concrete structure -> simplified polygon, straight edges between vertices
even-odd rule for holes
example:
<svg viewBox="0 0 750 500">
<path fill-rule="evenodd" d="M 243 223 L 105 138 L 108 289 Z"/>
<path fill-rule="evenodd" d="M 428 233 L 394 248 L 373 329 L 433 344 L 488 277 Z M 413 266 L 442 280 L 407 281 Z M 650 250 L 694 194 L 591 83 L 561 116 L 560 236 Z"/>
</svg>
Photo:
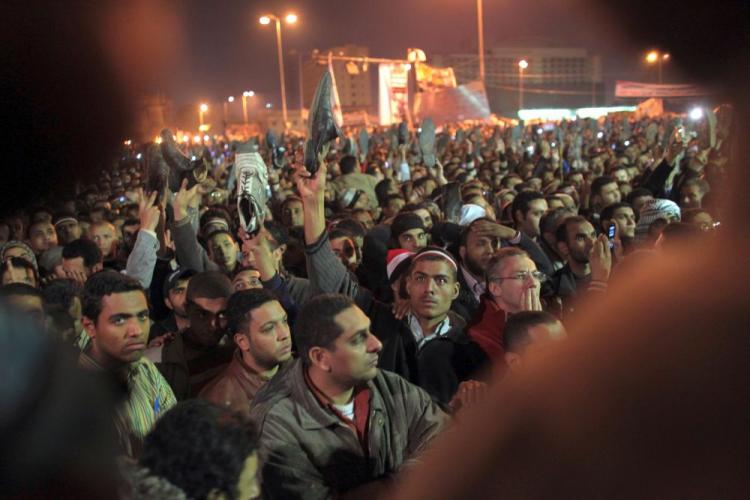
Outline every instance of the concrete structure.
<svg viewBox="0 0 750 500">
<path fill-rule="evenodd" d="M 373 64 L 364 71 L 361 64 L 351 65 L 347 70 L 347 63 L 342 61 L 333 61 L 333 69 L 343 113 L 355 111 L 368 110 L 373 107 L 373 102 L 369 70 L 376 68 Z M 314 60 L 308 60 L 303 63 L 303 101 L 306 108 L 310 106 L 319 80 L 327 66 L 319 63 Z M 319 51 L 316 54 L 324 56 L 331 52 L 335 55 L 346 56 L 365 57 L 369 56 L 369 48 L 353 45 L 346 45 Z"/>
</svg>

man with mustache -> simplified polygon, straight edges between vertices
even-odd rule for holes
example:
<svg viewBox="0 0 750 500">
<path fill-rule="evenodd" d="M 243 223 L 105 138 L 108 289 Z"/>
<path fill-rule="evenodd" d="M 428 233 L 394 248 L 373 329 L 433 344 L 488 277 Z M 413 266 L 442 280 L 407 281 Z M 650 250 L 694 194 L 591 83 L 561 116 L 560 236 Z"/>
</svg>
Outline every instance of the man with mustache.
<svg viewBox="0 0 750 500">
<path fill-rule="evenodd" d="M 382 345 L 370 330 L 370 320 L 350 298 L 340 295 L 325 294 L 312 298 L 301 311 L 294 336 L 301 356 L 287 371 L 275 377 L 260 390 L 253 401 L 251 416 L 259 425 L 259 461 L 263 464 L 261 474 L 265 497 L 291 499 L 362 498 L 369 494 L 386 493 L 394 477 L 408 461 L 417 457 L 446 424 L 446 417 L 425 392 L 397 375 L 378 369 L 378 356 Z"/>
<path fill-rule="evenodd" d="M 236 292 L 229 299 L 226 312 L 228 332 L 232 334 L 237 347 L 229 365 L 213 382 L 202 390 L 198 397 L 249 416 L 251 401 L 261 387 L 289 364 L 292 358 L 292 341 L 286 313 L 275 294 L 263 289 L 249 289 Z"/>
</svg>

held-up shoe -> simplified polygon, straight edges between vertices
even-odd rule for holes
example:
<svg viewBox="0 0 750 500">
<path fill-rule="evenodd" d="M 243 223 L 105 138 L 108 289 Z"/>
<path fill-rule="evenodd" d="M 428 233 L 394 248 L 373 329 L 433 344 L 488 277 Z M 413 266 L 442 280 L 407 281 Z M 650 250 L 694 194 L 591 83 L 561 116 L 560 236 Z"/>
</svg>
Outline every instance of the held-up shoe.
<svg viewBox="0 0 750 500">
<path fill-rule="evenodd" d="M 242 228 L 249 234 L 256 234 L 261 227 L 264 219 L 268 194 L 268 171 L 255 142 L 251 140 L 245 143 L 239 144 L 235 158 L 235 165 L 237 180 L 237 199 L 239 219 Z"/>
<path fill-rule="evenodd" d="M 408 126 L 406 122 L 401 122 L 398 127 L 398 144 L 401 145 L 407 144 L 409 141 L 409 133 Z"/>
<path fill-rule="evenodd" d="M 434 123 L 431 118 L 425 118 L 421 124 L 421 131 L 419 135 L 419 142 L 424 164 L 429 167 L 433 167 L 436 163 L 435 148 L 435 128 Z"/>
<path fill-rule="evenodd" d="M 366 128 L 362 128 L 359 133 L 359 138 L 358 138 L 360 154 L 361 154 L 362 158 L 366 158 L 368 154 L 369 150 L 369 144 L 370 138 Z"/>
<path fill-rule="evenodd" d="M 170 169 L 162 157 L 159 146 L 153 143 L 149 145 L 146 157 L 147 167 L 147 173 L 146 188 L 148 192 L 155 192 L 162 193 L 164 189 L 169 184 Z"/>
<path fill-rule="evenodd" d="M 170 169 L 169 184 L 170 189 L 174 192 L 179 191 L 182 179 L 188 179 L 188 189 L 203 181 L 207 177 L 209 168 L 203 158 L 197 156 L 192 160 L 183 154 L 180 150 L 171 131 L 165 128 L 161 132 L 160 136 L 162 140 L 161 147 L 161 154 Z"/>
<path fill-rule="evenodd" d="M 305 147 L 304 163 L 307 170 L 313 176 L 318 169 L 318 155 L 322 153 L 326 145 L 341 135 L 341 131 L 335 121 L 332 108 L 332 79 L 329 71 L 325 71 L 319 83 L 310 109 L 309 124 L 309 136 L 308 143 Z"/>
</svg>

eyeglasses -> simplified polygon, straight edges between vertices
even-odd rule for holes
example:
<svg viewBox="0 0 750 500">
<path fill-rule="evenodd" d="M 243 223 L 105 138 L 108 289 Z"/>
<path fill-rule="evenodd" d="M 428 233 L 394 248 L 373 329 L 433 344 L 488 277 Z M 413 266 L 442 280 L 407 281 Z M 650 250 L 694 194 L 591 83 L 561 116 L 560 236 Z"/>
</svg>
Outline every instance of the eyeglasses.
<svg viewBox="0 0 750 500">
<path fill-rule="evenodd" d="M 499 281 L 509 279 L 521 281 L 525 281 L 532 277 L 535 281 L 544 282 L 548 279 L 546 274 L 540 271 L 520 271 L 511 276 L 503 277 L 493 277 L 488 281 Z"/>
</svg>

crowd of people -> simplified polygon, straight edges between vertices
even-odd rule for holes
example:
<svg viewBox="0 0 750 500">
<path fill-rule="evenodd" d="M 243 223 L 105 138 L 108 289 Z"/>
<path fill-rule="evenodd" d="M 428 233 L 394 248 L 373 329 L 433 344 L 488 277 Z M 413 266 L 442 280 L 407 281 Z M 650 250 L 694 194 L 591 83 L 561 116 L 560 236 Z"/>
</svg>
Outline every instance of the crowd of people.
<svg viewBox="0 0 750 500">
<path fill-rule="evenodd" d="M 719 232 L 730 152 L 731 108 L 724 107 L 691 125 L 672 115 L 637 119 L 632 115 L 512 126 L 461 123 L 442 126 L 435 141 L 436 162 L 427 161 L 416 129 L 403 136 L 397 128 L 350 129 L 321 156 L 314 174 L 303 165 L 304 138 L 294 134 L 237 141 L 126 143 L 114 166 L 70 198 L 56 198 L 6 214 L 0 222 L 1 296 L 6 304 L 74 351 L 85 374 L 110 377 L 124 386 L 113 421 L 122 460 L 123 489 L 136 498 L 365 498 L 391 491 L 398 478 L 461 413 L 481 400 L 489 384 L 512 383 L 513 377 L 575 331 L 566 328 L 570 319 L 596 305 L 624 275 L 653 256 L 670 252 L 675 243 L 703 244 Z M 237 197 L 259 189 L 267 203 L 254 213 L 262 223 L 252 232 L 239 215 Z M 258 151 L 267 167 L 248 184 L 235 159 L 248 148 Z M 158 165 L 176 154 L 189 160 L 190 170 L 169 172 L 169 181 L 159 183 Z"/>
</svg>

